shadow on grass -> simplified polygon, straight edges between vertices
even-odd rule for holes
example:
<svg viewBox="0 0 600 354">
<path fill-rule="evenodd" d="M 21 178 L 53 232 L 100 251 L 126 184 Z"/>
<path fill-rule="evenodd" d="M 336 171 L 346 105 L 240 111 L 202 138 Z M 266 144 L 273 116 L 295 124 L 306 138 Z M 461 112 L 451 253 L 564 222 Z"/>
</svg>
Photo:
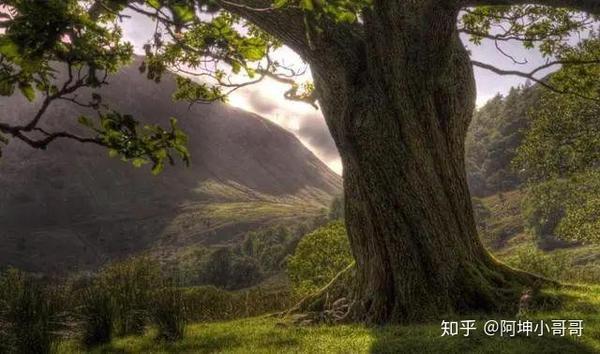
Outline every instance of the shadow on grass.
<svg viewBox="0 0 600 354">
<path fill-rule="evenodd" d="M 172 343 L 154 340 L 154 332 L 150 331 L 143 336 L 118 338 L 104 346 L 93 349 L 91 353 L 125 353 L 129 354 L 140 353 L 223 353 L 244 353 L 258 349 L 272 353 L 287 352 L 297 350 L 302 347 L 298 338 L 272 326 L 266 326 L 259 322 L 256 330 L 249 325 L 239 326 L 239 321 L 233 321 L 225 324 L 207 324 L 192 326 L 188 329 L 184 340 Z"/>
<path fill-rule="evenodd" d="M 600 319 L 597 314 L 600 307 L 600 287 L 585 289 L 552 291 L 541 297 L 533 310 L 526 315 L 534 324 L 543 319 L 583 320 L 583 335 L 579 337 L 567 336 L 563 337 L 553 336 L 548 333 L 541 337 L 536 335 L 511 337 L 486 336 L 483 331 L 483 324 L 487 318 L 482 315 L 471 315 L 476 322 L 476 329 L 469 336 L 441 337 L 440 322 L 399 326 L 370 327 L 360 324 L 298 326 L 272 318 L 254 318 L 224 322 L 196 324 L 190 325 L 184 339 L 174 344 L 158 343 L 153 340 L 155 334 L 152 330 L 142 337 L 117 338 L 110 344 L 91 353 L 228 353 L 232 354 L 261 353 L 275 354 L 284 353 L 416 353 L 420 354 L 485 353 L 524 353 L 528 354 L 547 353 L 568 354 L 572 353 L 583 354 L 600 353 Z"/>
<path fill-rule="evenodd" d="M 242 345 L 238 336 L 234 334 L 225 334 L 221 335 L 199 336 L 193 338 L 193 340 L 188 340 L 171 343 L 158 341 L 148 337 L 140 338 L 136 338 L 129 341 L 128 338 L 121 338 L 108 345 L 96 348 L 91 352 L 100 354 L 117 353 L 129 354 L 140 353 L 153 353 L 157 352 L 166 353 L 212 353 L 219 352 L 225 349 L 236 349 Z"/>
</svg>

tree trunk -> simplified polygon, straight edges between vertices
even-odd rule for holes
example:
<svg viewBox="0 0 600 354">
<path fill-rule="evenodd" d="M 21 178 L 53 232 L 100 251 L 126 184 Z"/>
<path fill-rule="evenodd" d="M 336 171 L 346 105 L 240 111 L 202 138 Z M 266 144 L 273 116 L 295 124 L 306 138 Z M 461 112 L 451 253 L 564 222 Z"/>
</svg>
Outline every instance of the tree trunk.
<svg viewBox="0 0 600 354">
<path fill-rule="evenodd" d="M 469 57 L 455 30 L 457 11 L 421 2 L 375 1 L 374 10 L 364 16 L 366 38 L 360 61 L 349 63 L 311 62 L 315 83 L 325 117 L 340 153 L 344 168 L 346 224 L 356 265 L 355 319 L 376 323 L 424 320 L 472 310 L 495 311 L 517 307 L 519 293 L 534 277 L 501 265 L 490 256 L 478 238 L 466 178 L 464 155 L 464 141 L 475 103 L 475 85 Z"/>
</svg>

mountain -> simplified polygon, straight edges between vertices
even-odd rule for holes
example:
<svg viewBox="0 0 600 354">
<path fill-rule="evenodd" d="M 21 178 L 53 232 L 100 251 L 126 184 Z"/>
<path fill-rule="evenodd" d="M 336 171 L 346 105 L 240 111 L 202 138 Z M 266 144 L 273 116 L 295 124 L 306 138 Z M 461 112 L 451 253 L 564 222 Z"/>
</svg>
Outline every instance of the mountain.
<svg viewBox="0 0 600 354">
<path fill-rule="evenodd" d="M 46 151 L 35 150 L 13 139 L 0 158 L 0 267 L 10 265 L 29 270 L 50 272 L 96 268 L 107 261 L 148 250 L 165 258 L 191 245 L 232 243 L 246 231 L 269 224 L 300 221 L 317 216 L 341 190 L 341 178 L 330 170 L 293 135 L 264 118 L 223 104 L 199 105 L 191 106 L 187 103 L 174 103 L 171 98 L 175 85 L 173 77 L 164 77 L 158 85 L 141 75 L 135 63 L 110 78 L 110 85 L 100 90 L 104 102 L 120 112 L 131 114 L 142 122 L 167 126 L 170 117 L 177 117 L 180 127 L 188 134 L 192 165 L 188 168 L 181 165 L 167 166 L 162 174 L 153 177 L 148 167 L 134 168 L 131 164 L 109 157 L 106 150 L 95 146 L 62 141 L 51 144 Z M 70 102 L 54 102 L 42 123 L 47 130 L 80 129 L 76 120 L 84 109 Z M 24 122 L 31 118 L 39 105 L 30 104 L 20 95 L 0 98 L 0 108 L 3 120 Z"/>
</svg>

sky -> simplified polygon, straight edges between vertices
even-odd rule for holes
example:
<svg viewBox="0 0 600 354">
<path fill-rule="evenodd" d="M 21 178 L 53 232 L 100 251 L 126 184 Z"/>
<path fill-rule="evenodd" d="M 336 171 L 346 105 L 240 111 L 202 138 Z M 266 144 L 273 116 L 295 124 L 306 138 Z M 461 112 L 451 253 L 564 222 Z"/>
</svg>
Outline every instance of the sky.
<svg viewBox="0 0 600 354">
<path fill-rule="evenodd" d="M 245 87 L 231 94 L 228 102 L 232 105 L 260 115 L 272 121 L 291 132 L 310 150 L 338 174 L 342 174 L 342 165 L 335 145 L 328 130 L 321 112 L 308 104 L 286 100 L 283 95 L 288 86 L 269 79 L 258 84 Z M 503 69 L 529 71 L 546 62 L 536 50 L 527 50 L 517 43 L 502 43 L 502 49 L 520 61 L 526 60 L 527 64 L 516 64 L 509 58 L 502 55 L 491 41 L 485 42 L 480 46 L 476 46 L 463 39 L 471 53 L 474 60 L 490 64 Z M 477 106 L 480 106 L 499 93 L 504 94 L 508 92 L 511 87 L 523 84 L 526 80 L 520 77 L 510 76 L 503 76 L 475 67 L 475 72 L 477 87 Z M 131 17 L 122 23 L 125 39 L 134 44 L 137 53 L 143 53 L 142 46 L 149 38 L 149 34 L 154 28 L 154 23 L 149 19 L 134 13 L 128 13 Z M 301 59 L 290 49 L 284 47 L 275 53 L 275 57 L 284 64 L 290 65 L 302 70 L 305 66 Z M 310 81 L 310 71 L 306 75 L 299 77 L 299 81 Z M 548 71 L 539 73 L 538 77 L 543 77 Z"/>
</svg>

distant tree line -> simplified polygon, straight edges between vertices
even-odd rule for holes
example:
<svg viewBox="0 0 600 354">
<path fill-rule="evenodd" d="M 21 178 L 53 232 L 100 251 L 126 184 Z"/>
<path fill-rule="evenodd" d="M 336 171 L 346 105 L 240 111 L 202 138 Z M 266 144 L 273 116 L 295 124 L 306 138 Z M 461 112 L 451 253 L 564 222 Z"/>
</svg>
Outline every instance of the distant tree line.
<svg viewBox="0 0 600 354">
<path fill-rule="evenodd" d="M 513 87 L 506 96 L 497 95 L 475 112 L 466 140 L 466 159 L 467 177 L 472 196 L 483 197 L 495 194 L 499 192 L 512 190 L 522 185 L 523 179 L 511 164 L 531 124 L 529 113 L 539 99 L 541 92 L 538 86 L 532 86 L 528 83 L 519 87 Z"/>
<path fill-rule="evenodd" d="M 263 280 L 284 270 L 287 259 L 295 250 L 303 236 L 322 226 L 340 214 L 338 209 L 324 210 L 323 215 L 301 223 L 289 225 L 278 225 L 248 232 L 238 244 L 209 247 L 201 247 L 195 250 L 179 262 L 176 272 L 182 277 L 184 284 L 192 286 L 201 285 L 213 285 L 219 288 L 229 290 L 237 290 L 254 286 Z M 339 201 L 332 204 L 339 205 Z"/>
<path fill-rule="evenodd" d="M 479 223 L 484 223 L 489 213 L 477 198 L 484 197 L 520 188 L 526 192 L 522 210 L 526 225 L 539 241 L 540 246 L 547 248 L 561 247 L 573 243 L 600 242 L 600 101 L 591 98 L 600 96 L 600 83 L 590 82 L 587 97 L 576 97 L 549 92 L 528 84 L 511 90 L 506 97 L 499 95 L 493 98 L 476 112 L 468 135 L 466 149 L 466 161 L 468 181 L 474 200 L 474 209 Z M 547 78 L 549 82 L 569 74 L 565 69 Z"/>
</svg>

